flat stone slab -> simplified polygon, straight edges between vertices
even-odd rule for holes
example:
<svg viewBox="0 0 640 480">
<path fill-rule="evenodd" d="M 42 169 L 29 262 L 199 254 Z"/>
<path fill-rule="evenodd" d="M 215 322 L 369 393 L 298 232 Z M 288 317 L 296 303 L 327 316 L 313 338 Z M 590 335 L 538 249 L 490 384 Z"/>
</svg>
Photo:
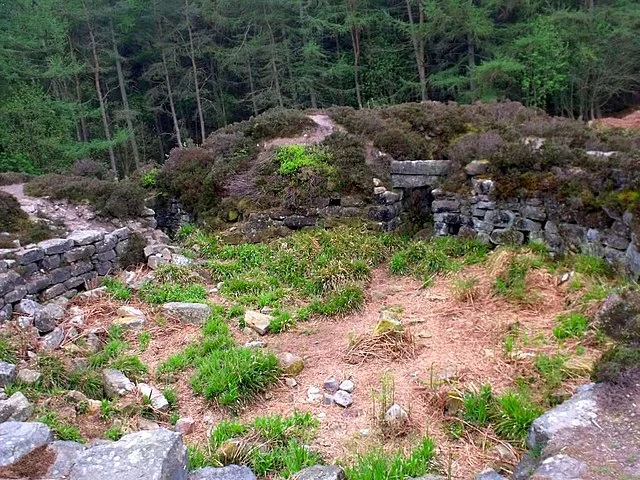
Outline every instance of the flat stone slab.
<svg viewBox="0 0 640 480">
<path fill-rule="evenodd" d="M 250 328 L 256 332 L 260 335 L 265 335 L 268 333 L 269 327 L 273 318 L 269 315 L 254 311 L 248 309 L 245 313 L 244 319 L 246 326 Z"/>
<path fill-rule="evenodd" d="M 78 230 L 71 233 L 67 238 L 73 241 L 76 246 L 88 245 L 99 241 L 103 240 L 104 236 L 103 232 L 96 230 Z"/>
<path fill-rule="evenodd" d="M 451 166 L 450 160 L 416 160 L 414 161 L 392 161 L 390 167 L 390 172 L 393 176 L 395 174 L 404 175 L 415 175 L 438 176 L 445 175 L 449 173 Z"/>
<path fill-rule="evenodd" d="M 212 312 L 210 307 L 208 305 L 199 303 L 173 302 L 163 304 L 162 310 L 165 315 L 176 318 L 182 323 L 193 325 L 202 325 L 208 319 Z"/>
<path fill-rule="evenodd" d="M 53 441 L 53 435 L 49 427 L 42 423 L 36 422 L 29 423 L 21 422 L 9 421 L 0 424 L 0 466 L 5 466 L 12 465 L 37 448 L 47 444 Z"/>
<path fill-rule="evenodd" d="M 92 447 L 85 450 L 72 467 L 68 479 L 73 480 L 187 480 L 187 460 L 186 447 L 183 442 L 181 434 L 161 428 L 153 430 L 146 430 L 126 435 L 116 442 L 112 442 Z"/>
<path fill-rule="evenodd" d="M 441 176 L 415 175 L 408 175 L 392 174 L 392 188 L 408 188 L 431 187 L 437 186 L 441 181 Z"/>
<path fill-rule="evenodd" d="M 340 467 L 332 465 L 318 465 L 306 468 L 293 475 L 295 480 L 345 480 L 346 477 L 343 469 Z"/>
</svg>

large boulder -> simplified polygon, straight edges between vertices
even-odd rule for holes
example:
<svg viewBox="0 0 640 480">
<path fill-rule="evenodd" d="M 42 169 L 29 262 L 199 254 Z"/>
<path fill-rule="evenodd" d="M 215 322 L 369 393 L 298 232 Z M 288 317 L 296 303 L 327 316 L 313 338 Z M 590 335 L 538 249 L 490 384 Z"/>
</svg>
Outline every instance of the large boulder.
<svg viewBox="0 0 640 480">
<path fill-rule="evenodd" d="M 49 427 L 42 423 L 36 422 L 28 423 L 9 421 L 0 424 L 0 467 L 12 465 L 36 449 L 53 441 L 53 435 Z"/>
<path fill-rule="evenodd" d="M 534 421 L 530 429 L 527 440 L 527 447 L 532 450 L 541 448 L 552 438 L 557 434 L 565 430 L 581 427 L 590 426 L 593 420 L 597 418 L 598 406 L 595 397 L 595 384 L 589 384 L 580 388 L 576 394 L 568 400 L 548 411 Z"/>
<path fill-rule="evenodd" d="M 256 477 L 250 469 L 244 466 L 230 465 L 222 468 L 208 467 L 194 471 L 188 476 L 188 480 L 256 480 Z"/>
<path fill-rule="evenodd" d="M 141 480 L 187 480 L 187 460 L 186 447 L 183 442 L 181 434 L 160 428 L 155 430 L 146 430 L 126 435 L 117 441 L 92 447 L 84 451 L 72 467 L 68 479 L 73 480 Z"/>
<path fill-rule="evenodd" d="M 609 295 L 596 315 L 595 319 L 600 329 L 615 340 L 634 343 L 640 343 L 640 293 L 632 291 L 624 291 L 620 293 L 614 293 Z"/>
<path fill-rule="evenodd" d="M 211 307 L 205 304 L 197 303 L 173 302 L 163 304 L 162 311 L 167 316 L 177 318 L 181 323 L 193 325 L 202 325 L 208 319 L 212 312 Z"/>
<path fill-rule="evenodd" d="M 71 469 L 83 452 L 85 448 L 85 446 L 79 443 L 71 441 L 55 441 L 48 445 L 47 449 L 55 454 L 55 459 L 53 464 L 49 467 L 46 478 L 57 479 L 64 479 L 68 478 Z"/>
</svg>

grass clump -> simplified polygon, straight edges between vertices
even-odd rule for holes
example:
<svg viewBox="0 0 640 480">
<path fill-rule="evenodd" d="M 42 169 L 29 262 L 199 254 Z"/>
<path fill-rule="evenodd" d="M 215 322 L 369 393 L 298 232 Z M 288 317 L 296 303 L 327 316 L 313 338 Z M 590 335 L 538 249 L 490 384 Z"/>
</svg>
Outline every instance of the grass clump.
<svg viewBox="0 0 640 480">
<path fill-rule="evenodd" d="M 538 298 L 535 292 L 531 292 L 527 287 L 527 275 L 529 271 L 535 268 L 540 268 L 544 264 L 540 257 L 534 254 L 512 254 L 508 250 L 503 253 L 496 256 L 498 263 L 501 257 L 508 257 L 505 268 L 498 274 L 494 282 L 494 293 L 512 302 L 526 304 L 531 304 L 536 302 Z"/>
<path fill-rule="evenodd" d="M 207 296 L 207 291 L 205 286 L 201 284 L 192 284 L 184 286 L 177 283 L 158 283 L 156 279 L 143 285 L 138 294 L 142 300 L 150 304 L 155 305 L 172 302 L 205 303 Z"/>
<path fill-rule="evenodd" d="M 345 472 L 348 480 L 403 480 L 410 477 L 419 477 L 436 470 L 435 459 L 436 451 L 435 442 L 429 437 L 425 437 L 419 445 L 409 454 L 405 456 L 400 452 L 393 455 L 386 454 L 380 449 L 373 450 L 358 456 L 352 464 L 346 467 Z"/>
<path fill-rule="evenodd" d="M 608 277 L 612 274 L 611 266 L 607 263 L 605 259 L 599 257 L 581 254 L 577 254 L 573 259 L 573 267 L 576 272 L 592 277 L 599 278 Z"/>
<path fill-rule="evenodd" d="M 44 393 L 54 393 L 69 388 L 70 380 L 65 365 L 59 357 L 47 354 L 40 354 L 36 363 L 37 369 L 41 374 L 38 384 L 38 389 Z"/>
<path fill-rule="evenodd" d="M 130 288 L 126 286 L 123 282 L 117 279 L 110 277 L 104 277 L 103 284 L 106 288 L 109 295 L 115 299 L 121 301 L 127 301 L 131 300 L 132 296 L 132 292 Z"/>
<path fill-rule="evenodd" d="M 437 237 L 428 242 L 417 241 L 396 252 L 392 257 L 390 263 L 391 274 L 400 275 L 410 274 L 422 278 L 427 278 L 439 273 L 444 273 L 458 270 L 465 265 L 480 263 L 485 260 L 489 250 L 488 246 L 478 241 L 470 239 L 461 239 L 457 237 Z"/>
<path fill-rule="evenodd" d="M 124 435 L 123 429 L 117 426 L 112 426 L 104 432 L 104 438 L 108 440 L 116 441 L 123 437 Z"/>
<path fill-rule="evenodd" d="M 5 336 L 3 334 L 0 338 L 0 361 L 2 361 L 14 364 L 17 363 L 18 357 L 18 351 L 14 344 Z"/>
<path fill-rule="evenodd" d="M 559 354 L 547 355 L 541 354 L 536 356 L 535 361 L 535 365 L 536 369 L 541 376 L 545 383 L 545 385 L 549 390 L 553 390 L 559 387 L 567 376 L 565 371 L 566 357 Z"/>
<path fill-rule="evenodd" d="M 509 441 L 523 445 L 530 426 L 536 418 L 542 414 L 542 409 L 533 402 L 529 396 L 521 392 L 509 391 L 498 397 L 495 402 L 496 406 L 494 415 L 495 431 L 501 437 Z"/>
<path fill-rule="evenodd" d="M 201 341 L 191 344 L 181 352 L 174 354 L 160 364 L 157 370 L 158 375 L 169 375 L 194 367 L 194 373 L 190 379 L 190 383 L 194 391 L 204 397 L 232 410 L 237 410 L 276 381 L 280 374 L 280 369 L 276 357 L 271 353 L 235 345 L 225 320 L 226 310 L 217 306 L 203 327 Z"/>
<path fill-rule="evenodd" d="M 492 390 L 490 385 L 484 385 L 479 390 L 467 392 L 463 395 L 464 417 L 465 420 L 479 427 L 483 427 L 487 425 L 491 419 L 493 398 Z"/>
<path fill-rule="evenodd" d="M 51 430 L 57 439 L 62 440 L 73 441 L 81 443 L 85 443 L 85 440 L 83 439 L 77 426 L 68 424 L 60 420 L 55 412 L 51 411 L 41 416 L 38 420 L 39 421 L 47 425 Z"/>
<path fill-rule="evenodd" d="M 137 338 L 140 351 L 144 352 L 145 351 L 147 350 L 149 346 L 152 339 L 151 333 L 147 331 L 146 331 L 139 333 Z"/>
<path fill-rule="evenodd" d="M 553 335 L 556 339 L 561 340 L 571 338 L 578 338 L 583 336 L 589 328 L 589 319 L 586 315 L 575 312 L 571 312 L 569 313 L 561 314 L 556 319 L 557 326 L 553 330 Z"/>
<path fill-rule="evenodd" d="M 291 319 L 303 320 L 315 314 L 330 316 L 344 314 L 360 307 L 363 302 L 362 285 L 370 279 L 372 268 L 380 264 L 401 242 L 398 238 L 387 234 L 376 234 L 360 228 L 342 226 L 331 230 L 300 231 L 288 236 L 286 242 L 280 240 L 269 243 L 255 244 L 225 245 L 216 237 L 194 232 L 186 240 L 187 245 L 197 248 L 208 260 L 207 268 L 214 282 L 222 282 L 221 294 L 238 306 L 257 309 L 267 305 L 284 314 L 275 325 L 279 329 L 288 327 Z M 301 306 L 300 314 L 289 310 L 290 319 L 283 313 L 292 303 Z"/>
<path fill-rule="evenodd" d="M 210 459 L 200 454 L 199 464 L 247 464 L 258 477 L 288 478 L 303 468 L 321 463 L 320 456 L 305 445 L 314 435 L 319 423 L 310 413 L 296 412 L 287 418 L 276 415 L 256 418 L 252 423 L 248 424 L 227 420 L 220 422 L 212 432 L 210 438 L 210 445 L 214 453 Z"/>
<path fill-rule="evenodd" d="M 309 147 L 301 145 L 282 145 L 277 150 L 275 156 L 279 164 L 279 172 L 284 175 L 291 175 L 306 167 L 310 167 L 322 170 L 329 170 L 330 168 L 326 162 L 326 153 L 314 146 Z"/>
</svg>

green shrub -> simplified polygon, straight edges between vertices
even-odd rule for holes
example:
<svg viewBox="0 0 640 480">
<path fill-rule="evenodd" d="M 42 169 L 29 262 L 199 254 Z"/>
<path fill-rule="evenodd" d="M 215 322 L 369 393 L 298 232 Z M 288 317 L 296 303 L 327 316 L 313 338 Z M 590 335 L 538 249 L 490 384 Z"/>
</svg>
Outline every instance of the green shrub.
<svg viewBox="0 0 640 480">
<path fill-rule="evenodd" d="M 28 216 L 21 208 L 20 204 L 16 198 L 12 195 L 3 191 L 0 191 L 0 230 L 5 232 L 14 233 L 24 228 L 24 224 L 28 221 Z"/>
<path fill-rule="evenodd" d="M 295 173 L 305 167 L 313 167 L 317 169 L 327 169 L 326 159 L 327 155 L 316 147 L 308 147 L 301 145 L 286 145 L 278 147 L 275 156 L 280 166 L 278 171 L 284 175 L 290 175 Z"/>
<path fill-rule="evenodd" d="M 137 183 L 131 180 L 126 179 L 116 183 L 101 209 L 102 213 L 108 216 L 122 219 L 139 217 L 143 211 L 146 195 L 145 190 Z"/>
<path fill-rule="evenodd" d="M 302 134 L 306 129 L 315 127 L 315 123 L 301 111 L 295 110 L 280 109 L 276 108 L 267 111 L 245 122 L 242 122 L 235 127 L 241 130 L 245 130 L 245 134 L 257 141 L 267 140 L 272 138 L 283 137 L 293 137 Z"/>
<path fill-rule="evenodd" d="M 100 180 L 106 180 L 110 174 L 105 164 L 89 159 L 80 159 L 75 161 L 70 170 L 69 173 L 74 176 L 83 177 L 96 178 Z"/>
<path fill-rule="evenodd" d="M 561 314 L 556 319 L 557 326 L 553 330 L 553 336 L 557 339 L 578 338 L 583 336 L 589 328 L 589 319 L 586 315 L 575 312 L 571 312 L 569 313 Z"/>
</svg>

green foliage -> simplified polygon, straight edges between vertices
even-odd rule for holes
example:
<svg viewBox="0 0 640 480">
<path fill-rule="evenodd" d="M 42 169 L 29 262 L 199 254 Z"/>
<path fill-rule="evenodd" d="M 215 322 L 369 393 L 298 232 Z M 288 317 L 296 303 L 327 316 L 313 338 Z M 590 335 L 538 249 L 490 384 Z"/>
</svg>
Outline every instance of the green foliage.
<svg viewBox="0 0 640 480">
<path fill-rule="evenodd" d="M 493 420 L 495 424 L 495 431 L 500 437 L 512 442 L 523 445 L 527 436 L 529 428 L 533 421 L 542 414 L 542 409 L 535 405 L 528 395 L 522 392 L 509 391 L 500 396 L 496 400 L 496 408 Z"/>
<path fill-rule="evenodd" d="M 126 286 L 123 282 L 115 278 L 109 277 L 105 277 L 103 280 L 103 285 L 107 288 L 107 293 L 115 299 L 121 301 L 126 301 L 131 300 L 132 296 L 132 292 L 130 288 Z"/>
<path fill-rule="evenodd" d="M 177 407 L 178 403 L 178 396 L 177 391 L 171 388 L 167 388 L 163 390 L 163 394 L 165 398 L 169 404 L 170 408 L 174 408 Z"/>
<path fill-rule="evenodd" d="M 280 164 L 279 172 L 284 175 L 290 175 L 295 173 L 302 168 L 307 167 L 313 167 L 319 169 L 327 169 L 326 158 L 326 154 L 316 148 L 310 147 L 306 147 L 302 145 L 286 145 L 278 148 L 275 155 L 276 159 Z"/>
<path fill-rule="evenodd" d="M 139 381 L 144 377 L 147 372 L 147 368 L 140 359 L 139 357 L 132 355 L 128 355 L 124 356 L 119 356 L 115 358 L 110 362 L 109 367 L 121 371 L 126 376 L 133 381 Z"/>
<path fill-rule="evenodd" d="M 491 418 L 493 397 L 492 390 L 490 385 L 484 385 L 479 390 L 475 391 L 466 392 L 463 397 L 464 413 L 465 420 L 480 427 L 486 426 Z"/>
<path fill-rule="evenodd" d="M 267 244 L 253 244 L 225 245 L 214 237 L 194 233 L 187 241 L 187 245 L 195 247 L 209 259 L 208 268 L 214 282 L 222 281 L 221 294 L 241 306 L 254 307 L 270 306 L 279 309 L 290 304 L 290 298 L 309 299 L 310 303 L 306 314 L 334 315 L 346 313 L 361 306 L 364 299 L 360 285 L 370 278 L 372 268 L 380 263 L 401 242 L 397 238 L 384 234 L 375 234 L 354 227 L 338 227 L 331 230 L 299 231 L 288 237 L 286 243 L 279 241 Z"/>
<path fill-rule="evenodd" d="M 111 418 L 117 414 L 118 410 L 116 406 L 108 399 L 102 399 L 100 403 L 100 416 L 101 420 L 105 421 Z"/>
<path fill-rule="evenodd" d="M 139 297 L 144 301 L 153 305 L 163 304 L 169 302 L 178 302 L 205 303 L 207 296 L 207 291 L 205 286 L 200 284 L 193 284 L 184 286 L 177 283 L 159 283 L 155 280 L 144 284 L 139 292 Z"/>
<path fill-rule="evenodd" d="M 581 254 L 577 254 L 573 259 L 573 267 L 576 272 L 593 277 L 598 277 L 602 278 L 611 276 L 611 268 L 604 258 Z"/>
<path fill-rule="evenodd" d="M 157 180 L 160 170 L 156 168 L 152 168 L 143 172 L 140 178 L 140 183 L 143 188 L 147 189 L 152 188 L 156 186 Z"/>
<path fill-rule="evenodd" d="M 79 370 L 75 370 L 69 374 L 69 379 L 70 389 L 79 390 L 88 397 L 92 399 L 101 399 L 104 394 L 103 382 L 101 373 L 97 371 L 89 369 L 83 369 Z"/>
<path fill-rule="evenodd" d="M 425 278 L 435 274 L 458 270 L 463 266 L 483 262 L 487 255 L 489 250 L 487 245 L 475 240 L 463 239 L 456 237 L 438 237 L 427 242 L 417 241 L 396 252 L 392 257 L 390 263 L 390 272 L 397 275 L 410 274 Z"/>
<path fill-rule="evenodd" d="M 539 268 L 544 264 L 538 257 L 533 255 L 524 254 L 522 255 L 515 255 L 509 259 L 506 270 L 497 277 L 494 283 L 494 292 L 510 301 L 520 303 L 533 303 L 538 299 L 534 292 L 530 292 L 527 288 L 526 277 L 529 271 L 534 268 Z"/>
<path fill-rule="evenodd" d="M 124 432 L 123 432 L 122 428 L 121 428 L 117 426 L 111 426 L 111 427 L 107 429 L 104 433 L 104 438 L 108 440 L 116 441 L 123 437 L 124 436 Z"/>
<path fill-rule="evenodd" d="M 18 353 L 17 349 L 14 344 L 10 341 L 8 337 L 4 335 L 0 335 L 0 361 L 2 361 L 14 364 L 17 363 L 18 357 Z"/>
<path fill-rule="evenodd" d="M 425 437 L 418 446 L 409 455 L 404 456 L 399 452 L 393 455 L 389 455 L 380 450 L 373 450 L 358 456 L 354 462 L 346 467 L 345 472 L 348 480 L 403 480 L 410 477 L 418 477 L 435 470 L 435 456 L 436 452 L 435 443 L 430 437 Z"/>
<path fill-rule="evenodd" d="M 150 344 L 152 337 L 150 332 L 144 331 L 145 332 L 140 332 L 138 335 L 138 339 L 139 349 L 143 352 L 147 350 Z"/>
<path fill-rule="evenodd" d="M 37 370 L 40 372 L 41 376 L 38 383 L 40 390 L 47 393 L 53 393 L 62 390 L 67 389 L 69 385 L 69 376 L 65 366 L 60 358 L 49 354 L 42 353 L 38 357 L 36 362 Z"/>
<path fill-rule="evenodd" d="M 562 314 L 556 318 L 557 325 L 553 330 L 553 336 L 559 340 L 570 338 L 578 338 L 583 336 L 589 328 L 589 319 L 586 315 L 575 312 L 571 312 L 564 314 Z"/>
<path fill-rule="evenodd" d="M 541 354 L 535 357 L 535 366 L 545 382 L 546 387 L 550 390 L 552 390 L 560 386 L 562 382 L 566 377 L 565 367 L 566 359 L 563 355 L 558 354 L 550 355 Z"/>
<path fill-rule="evenodd" d="M 39 417 L 38 421 L 44 423 L 50 428 L 57 439 L 85 443 L 85 440 L 83 439 L 77 426 L 68 424 L 60 420 L 55 412 L 51 411 Z"/>
</svg>

